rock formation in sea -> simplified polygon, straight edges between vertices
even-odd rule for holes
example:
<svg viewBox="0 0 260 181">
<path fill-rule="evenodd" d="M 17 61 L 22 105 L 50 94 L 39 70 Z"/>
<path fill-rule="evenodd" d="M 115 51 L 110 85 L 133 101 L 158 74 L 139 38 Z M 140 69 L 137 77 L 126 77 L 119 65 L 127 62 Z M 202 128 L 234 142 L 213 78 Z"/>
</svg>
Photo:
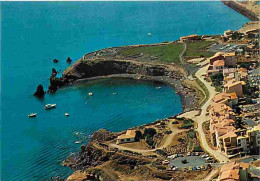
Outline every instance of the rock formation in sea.
<svg viewBox="0 0 260 181">
<path fill-rule="evenodd" d="M 71 64 L 72 60 L 69 56 L 66 61 L 68 64 Z"/>
<path fill-rule="evenodd" d="M 56 77 L 57 73 L 56 69 L 54 68 L 52 68 L 52 76 Z"/>
<path fill-rule="evenodd" d="M 43 87 L 40 83 L 40 85 L 38 85 L 37 89 L 34 94 L 34 96 L 41 98 L 44 97 L 45 92 Z"/>
<path fill-rule="evenodd" d="M 58 59 L 54 59 L 53 61 L 54 63 L 58 63 L 60 61 Z"/>
</svg>

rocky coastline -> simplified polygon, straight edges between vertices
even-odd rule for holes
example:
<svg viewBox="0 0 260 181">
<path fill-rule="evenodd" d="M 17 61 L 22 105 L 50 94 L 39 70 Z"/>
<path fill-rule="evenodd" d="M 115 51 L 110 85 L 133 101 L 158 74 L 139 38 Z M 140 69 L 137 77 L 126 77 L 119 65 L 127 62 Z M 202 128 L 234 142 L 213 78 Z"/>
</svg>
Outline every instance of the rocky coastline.
<svg viewBox="0 0 260 181">
<path fill-rule="evenodd" d="M 180 64 L 156 61 L 153 61 L 153 57 L 149 57 L 145 59 L 137 55 L 130 57 L 125 57 L 119 56 L 121 49 L 132 47 L 133 46 L 123 47 L 110 48 L 88 53 L 65 70 L 60 78 L 56 78 L 56 74 L 52 74 L 50 78 L 50 84 L 48 92 L 52 93 L 63 87 L 76 85 L 91 81 L 94 81 L 100 79 L 115 78 L 121 78 L 159 82 L 171 86 L 181 98 L 182 106 L 183 110 L 182 113 L 196 109 L 198 109 L 199 99 L 195 89 L 186 85 L 184 81 L 188 76 L 186 69 Z M 129 153 L 129 156 L 123 155 L 116 149 L 109 152 L 104 152 L 102 148 L 107 146 L 102 144 L 102 141 L 106 141 L 111 139 L 124 132 L 112 133 L 108 131 L 100 131 L 95 132 L 90 142 L 86 145 L 82 145 L 80 150 L 77 154 L 68 156 L 68 159 L 63 162 L 63 166 L 67 166 L 75 171 L 78 170 L 84 171 L 101 165 L 108 161 L 113 161 L 117 165 L 130 165 L 134 170 L 139 164 L 149 164 L 155 158 L 147 158 L 147 162 L 143 163 L 144 159 L 142 155 L 134 155 L 137 153 Z M 166 175 L 162 175 L 158 174 L 153 176 L 160 178 L 171 178 Z M 100 172 L 98 173 L 92 173 L 96 176 L 107 177 Z M 162 120 L 158 120 L 149 124 L 148 125 L 156 124 Z M 132 156 L 142 157 L 142 159 L 133 158 Z M 148 126 L 146 125 L 140 125 L 143 126 Z"/>
<path fill-rule="evenodd" d="M 127 47 L 118 47 L 114 48 L 103 49 L 95 52 L 89 53 L 85 55 L 79 60 L 73 64 L 63 72 L 62 77 L 58 78 L 52 74 L 50 78 L 50 83 L 49 87 L 48 92 L 52 93 L 56 91 L 60 88 L 67 86 L 71 86 L 77 84 L 81 84 L 82 82 L 91 81 L 99 79 L 114 78 L 126 78 L 131 79 L 152 81 L 161 82 L 170 85 L 181 97 L 182 105 L 184 112 L 192 110 L 198 108 L 199 103 L 198 98 L 194 89 L 184 84 L 183 80 L 188 76 L 185 68 L 177 64 L 154 61 L 143 60 L 138 57 L 122 57 L 118 56 L 118 52 Z M 133 48 L 133 45 L 126 48 Z"/>
</svg>

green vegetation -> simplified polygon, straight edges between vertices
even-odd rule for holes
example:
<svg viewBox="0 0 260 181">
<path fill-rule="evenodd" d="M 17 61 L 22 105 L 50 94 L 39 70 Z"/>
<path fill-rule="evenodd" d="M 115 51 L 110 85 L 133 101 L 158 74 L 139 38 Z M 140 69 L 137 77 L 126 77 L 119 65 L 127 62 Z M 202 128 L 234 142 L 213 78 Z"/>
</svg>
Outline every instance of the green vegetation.
<svg viewBox="0 0 260 181">
<path fill-rule="evenodd" d="M 198 152 L 202 152 L 203 150 L 199 144 L 195 144 L 197 145 L 194 145 L 194 147 L 193 151 Z"/>
<path fill-rule="evenodd" d="M 187 129 L 193 126 L 194 125 L 194 121 L 192 119 L 188 119 L 184 118 L 183 123 L 180 127 L 179 125 L 179 129 Z"/>
<path fill-rule="evenodd" d="M 197 77 L 196 81 L 198 84 L 203 90 L 205 97 L 204 99 L 200 104 L 201 107 L 209 98 L 209 92 L 207 88 L 204 84 L 205 83 L 201 82 Z"/>
<path fill-rule="evenodd" d="M 191 150 L 193 146 L 193 141 L 195 137 L 196 139 L 196 132 L 192 129 L 190 129 L 187 133 L 189 144 L 189 148 L 188 146 L 189 150 L 193 151 Z"/>
<path fill-rule="evenodd" d="M 190 139 L 194 139 L 196 136 L 196 132 L 192 129 L 190 129 L 187 133 L 187 134 Z"/>
<path fill-rule="evenodd" d="M 185 159 L 181 161 L 183 164 L 187 164 L 189 162 Z"/>
<path fill-rule="evenodd" d="M 160 149 L 156 149 L 156 151 L 154 151 L 160 155 L 165 156 L 167 156 L 167 153 L 164 151 Z"/>
<path fill-rule="evenodd" d="M 205 49 L 216 42 L 212 41 L 202 41 L 200 42 L 187 42 L 187 49 L 184 56 L 187 57 L 210 57 L 214 55 L 214 53 L 206 51 Z"/>
<path fill-rule="evenodd" d="M 174 43 L 176 44 L 161 45 L 155 46 L 137 47 L 133 48 L 129 48 L 123 49 L 123 50 L 120 54 L 120 56 L 129 57 L 137 56 L 143 54 L 142 57 L 148 57 L 146 58 L 153 57 L 157 57 L 157 59 L 161 61 L 178 63 L 180 61 L 179 58 L 180 53 L 182 52 L 184 48 L 182 44 L 180 44 Z"/>
<path fill-rule="evenodd" d="M 155 142 L 154 143 L 153 137 L 156 133 L 156 130 L 152 128 L 148 128 L 147 130 L 146 128 L 143 135 L 145 139 L 147 144 L 150 146 L 154 146 Z"/>
<path fill-rule="evenodd" d="M 212 81 L 212 85 L 217 88 L 215 89 L 219 92 L 223 91 L 222 90 L 222 83 L 224 78 L 222 73 L 218 73 L 218 74 L 213 75 L 210 77 Z"/>
</svg>

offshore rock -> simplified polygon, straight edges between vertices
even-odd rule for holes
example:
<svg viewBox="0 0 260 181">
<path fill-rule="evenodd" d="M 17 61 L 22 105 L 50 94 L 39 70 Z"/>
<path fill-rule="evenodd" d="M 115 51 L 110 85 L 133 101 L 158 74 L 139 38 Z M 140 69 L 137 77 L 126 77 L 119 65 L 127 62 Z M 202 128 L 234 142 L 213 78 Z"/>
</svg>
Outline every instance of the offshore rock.
<svg viewBox="0 0 260 181">
<path fill-rule="evenodd" d="M 58 63 L 60 61 L 58 59 L 54 59 L 53 61 L 54 63 Z"/>
<path fill-rule="evenodd" d="M 44 97 L 45 92 L 42 85 L 40 85 L 42 84 L 38 85 L 37 89 L 33 95 L 40 98 Z"/>
<path fill-rule="evenodd" d="M 57 73 L 56 69 L 54 68 L 52 68 L 52 76 L 56 77 Z"/>
<path fill-rule="evenodd" d="M 69 56 L 66 61 L 68 64 L 71 64 L 72 60 Z"/>
</svg>

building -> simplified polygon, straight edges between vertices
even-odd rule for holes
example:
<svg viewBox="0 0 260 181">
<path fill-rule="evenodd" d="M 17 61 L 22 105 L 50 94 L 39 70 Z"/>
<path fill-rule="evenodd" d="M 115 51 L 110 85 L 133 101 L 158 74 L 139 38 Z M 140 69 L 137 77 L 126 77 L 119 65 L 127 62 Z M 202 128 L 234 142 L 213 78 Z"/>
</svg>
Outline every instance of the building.
<svg viewBox="0 0 260 181">
<path fill-rule="evenodd" d="M 185 36 L 180 37 L 180 42 L 182 43 L 186 41 L 199 40 L 201 40 L 201 37 L 196 34 L 193 35 Z"/>
<path fill-rule="evenodd" d="M 232 30 L 226 30 L 225 32 L 224 30 L 224 35 L 225 37 L 229 37 L 232 36 L 233 32 Z"/>
<path fill-rule="evenodd" d="M 238 70 L 238 74 L 241 79 L 246 79 L 248 75 L 248 70 L 245 68 L 239 68 Z"/>
<path fill-rule="evenodd" d="M 225 164 L 221 167 L 217 181 L 248 181 L 249 179 L 249 163 L 243 163 L 232 162 Z"/>
<path fill-rule="evenodd" d="M 231 130 L 227 132 L 227 133 L 222 136 L 218 137 L 219 141 L 219 143 L 218 148 L 223 152 L 228 155 L 232 155 L 238 153 L 240 151 L 240 147 L 237 146 L 237 136 L 234 131 L 235 130 Z"/>
<path fill-rule="evenodd" d="M 243 97 L 243 87 L 241 86 L 245 85 L 245 82 L 243 81 L 234 81 L 232 80 L 228 82 L 224 85 L 224 91 L 228 93 L 230 93 L 235 92 L 238 97 Z"/>
<path fill-rule="evenodd" d="M 225 84 L 231 80 L 238 80 L 236 81 L 240 80 L 238 74 L 237 70 L 235 69 L 237 68 L 226 68 L 223 70 L 224 84 Z"/>
<path fill-rule="evenodd" d="M 127 130 L 127 131 L 126 133 L 121 135 L 117 137 L 117 141 L 116 144 L 126 143 L 135 142 L 136 140 L 136 131 L 134 130 Z"/>
<path fill-rule="evenodd" d="M 218 70 L 223 71 L 225 64 L 226 63 L 222 60 L 218 60 L 214 62 L 213 65 L 213 70 Z"/>
<path fill-rule="evenodd" d="M 210 64 L 207 71 L 207 75 L 213 75 L 218 73 L 222 73 L 226 68 L 235 68 L 237 64 L 237 59 L 235 53 L 236 52 L 228 53 L 218 52 L 213 56 L 209 58 L 209 64 Z"/>
<path fill-rule="evenodd" d="M 249 29 L 251 30 L 247 30 L 245 33 L 245 35 L 249 38 L 258 38 L 259 36 L 259 29 Z"/>
<path fill-rule="evenodd" d="M 260 147 L 260 126 L 258 125 L 259 126 L 255 126 L 251 129 L 247 131 L 247 134 L 249 138 L 250 150 L 254 151 L 258 154 L 260 153 L 258 152 Z"/>
<path fill-rule="evenodd" d="M 214 99 L 213 97 L 212 102 L 225 104 L 231 107 L 233 107 L 233 106 L 238 104 L 238 98 L 236 94 L 237 93 L 229 93 L 223 92 L 221 93 L 220 93 L 214 96 Z"/>
<path fill-rule="evenodd" d="M 249 139 L 248 135 L 244 135 L 246 136 L 238 136 L 237 139 L 237 146 L 240 147 L 240 151 L 244 152 L 248 152 L 250 150 Z"/>
<path fill-rule="evenodd" d="M 236 52 L 233 52 L 229 53 L 224 53 L 224 59 L 226 68 L 227 67 L 236 67 L 237 63 L 237 59 L 235 53 Z"/>
<path fill-rule="evenodd" d="M 209 61 L 210 65 L 213 65 L 214 62 L 218 60 L 224 60 L 224 57 L 222 52 L 219 52 L 217 53 L 213 56 L 209 58 Z"/>
</svg>

